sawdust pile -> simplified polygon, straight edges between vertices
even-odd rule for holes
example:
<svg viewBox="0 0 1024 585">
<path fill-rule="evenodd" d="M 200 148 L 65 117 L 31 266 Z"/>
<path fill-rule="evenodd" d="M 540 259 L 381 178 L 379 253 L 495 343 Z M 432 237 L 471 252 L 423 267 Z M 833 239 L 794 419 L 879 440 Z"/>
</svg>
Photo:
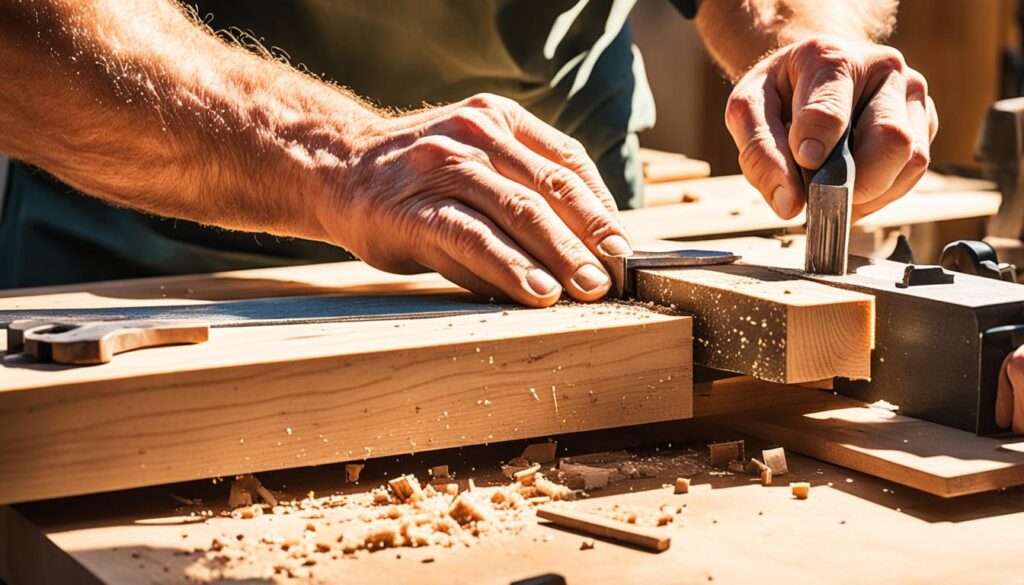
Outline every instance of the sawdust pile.
<svg viewBox="0 0 1024 585">
<path fill-rule="evenodd" d="M 296 516 L 306 520 L 299 530 L 282 530 L 287 524 L 279 523 L 259 539 L 225 536 L 214 538 L 200 563 L 191 566 L 186 575 L 190 580 L 207 581 L 236 573 L 308 579 L 313 577 L 317 564 L 366 551 L 405 547 L 443 547 L 470 546 L 484 537 L 516 534 L 535 522 L 534 507 L 551 501 L 573 499 L 574 491 L 544 477 L 536 467 L 518 475 L 511 484 L 492 487 L 476 487 L 470 481 L 463 491 L 455 482 L 421 485 L 413 475 L 402 476 L 369 492 L 316 498 L 313 492 L 301 500 L 282 501 L 273 506 L 258 503 L 233 510 L 230 515 L 237 519 L 249 519 L 268 513 L 283 520 Z"/>
</svg>

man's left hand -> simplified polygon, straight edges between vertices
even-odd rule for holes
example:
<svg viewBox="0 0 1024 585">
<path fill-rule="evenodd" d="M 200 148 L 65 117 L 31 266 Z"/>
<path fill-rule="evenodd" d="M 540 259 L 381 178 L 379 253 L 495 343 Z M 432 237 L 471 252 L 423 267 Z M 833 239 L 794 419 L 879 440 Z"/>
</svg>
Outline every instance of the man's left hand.
<svg viewBox="0 0 1024 585">
<path fill-rule="evenodd" d="M 938 118 L 923 75 L 906 65 L 903 55 L 891 47 L 830 37 L 816 37 L 781 48 L 760 61 L 741 78 L 730 97 L 725 121 L 740 151 L 739 162 L 744 175 L 757 188 L 781 218 L 795 217 L 804 206 L 804 188 L 799 167 L 818 169 L 846 130 L 853 111 L 861 112 L 854 128 L 853 155 L 857 166 L 853 210 L 854 220 L 868 215 L 906 194 L 926 172 L 930 158 L 930 145 L 938 128 Z"/>
</svg>

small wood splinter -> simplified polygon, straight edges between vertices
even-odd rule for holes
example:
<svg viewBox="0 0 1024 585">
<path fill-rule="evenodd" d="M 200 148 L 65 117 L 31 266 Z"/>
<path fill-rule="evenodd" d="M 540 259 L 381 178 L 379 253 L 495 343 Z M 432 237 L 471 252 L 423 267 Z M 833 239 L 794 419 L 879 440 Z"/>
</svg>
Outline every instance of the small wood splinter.
<svg viewBox="0 0 1024 585">
<path fill-rule="evenodd" d="M 691 479 L 687 478 L 680 477 L 675 480 L 674 494 L 685 494 L 689 492 L 690 483 Z"/>
<path fill-rule="evenodd" d="M 345 464 L 346 483 L 354 483 L 358 482 L 361 472 L 365 468 L 364 464 Z"/>
<path fill-rule="evenodd" d="M 744 440 L 708 444 L 711 467 L 719 468 L 726 467 L 730 461 L 737 460 L 742 461 L 744 458 Z"/>
<path fill-rule="evenodd" d="M 809 482 L 794 482 L 790 484 L 792 493 L 797 499 L 804 500 L 808 498 L 809 494 L 810 487 L 811 487 Z"/>
</svg>

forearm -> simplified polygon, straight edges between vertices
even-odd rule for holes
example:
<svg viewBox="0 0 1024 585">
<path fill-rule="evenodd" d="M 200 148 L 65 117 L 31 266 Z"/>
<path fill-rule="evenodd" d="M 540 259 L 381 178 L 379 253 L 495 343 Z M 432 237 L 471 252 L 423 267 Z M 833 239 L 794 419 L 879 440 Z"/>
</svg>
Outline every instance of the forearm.
<svg viewBox="0 0 1024 585">
<path fill-rule="evenodd" d="M 898 0 L 705 0 L 701 5 L 696 21 L 699 33 L 710 53 L 731 79 L 736 79 L 760 59 L 775 49 L 817 35 L 828 35 L 852 39 L 880 41 L 890 34 L 895 22 Z"/>
<path fill-rule="evenodd" d="M 348 94 L 274 62 L 230 46 L 195 24 L 169 0 L 33 0 L 0 2 L 0 130 L 0 152 L 41 167 L 77 189 L 116 204 L 158 214 L 224 227 L 317 239 L 327 238 L 310 206 L 311 199 L 342 178 L 352 138 L 376 116 Z"/>
</svg>

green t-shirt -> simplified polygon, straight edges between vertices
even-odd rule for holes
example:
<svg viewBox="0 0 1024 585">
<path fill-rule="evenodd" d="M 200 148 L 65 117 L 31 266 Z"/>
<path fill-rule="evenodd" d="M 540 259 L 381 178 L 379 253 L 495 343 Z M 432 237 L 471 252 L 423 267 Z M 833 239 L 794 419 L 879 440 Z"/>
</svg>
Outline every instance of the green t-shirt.
<svg viewBox="0 0 1024 585">
<path fill-rule="evenodd" d="M 192 3 L 216 30 L 234 27 L 287 54 L 291 63 L 350 88 L 380 105 L 402 108 L 457 101 L 484 91 L 511 97 L 548 123 L 582 141 L 621 207 L 636 207 L 642 204 L 642 179 L 635 133 L 654 124 L 654 106 L 639 53 L 633 45 L 627 19 L 634 0 L 311 0 L 270 1 L 204 0 Z M 24 164 L 11 165 L 0 223 L 0 288 L 143 276 L 218 271 L 346 259 L 346 252 L 323 243 L 236 232 L 119 209 L 79 193 Z"/>
</svg>

